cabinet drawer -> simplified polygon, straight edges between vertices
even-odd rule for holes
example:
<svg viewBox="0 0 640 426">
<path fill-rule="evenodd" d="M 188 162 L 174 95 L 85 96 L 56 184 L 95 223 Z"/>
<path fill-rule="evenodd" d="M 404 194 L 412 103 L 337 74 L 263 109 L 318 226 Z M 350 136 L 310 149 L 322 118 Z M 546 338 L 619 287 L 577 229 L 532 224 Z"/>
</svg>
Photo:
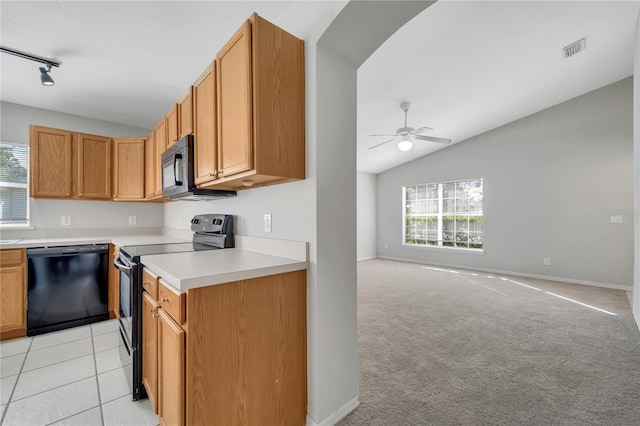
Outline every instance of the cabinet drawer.
<svg viewBox="0 0 640 426">
<path fill-rule="evenodd" d="M 158 294 L 158 286 L 159 278 L 152 273 L 146 268 L 143 268 L 142 283 L 143 289 L 147 291 L 154 299 L 158 300 L 159 295 Z"/>
<path fill-rule="evenodd" d="M 0 252 L 0 265 L 4 266 L 15 265 L 21 265 L 23 262 L 24 250 L 20 249 L 2 249 Z"/>
<path fill-rule="evenodd" d="M 162 308 L 180 325 L 184 324 L 186 318 L 185 311 L 185 298 L 186 294 L 173 289 L 170 285 L 159 279 L 158 294 L 158 300 Z"/>
</svg>

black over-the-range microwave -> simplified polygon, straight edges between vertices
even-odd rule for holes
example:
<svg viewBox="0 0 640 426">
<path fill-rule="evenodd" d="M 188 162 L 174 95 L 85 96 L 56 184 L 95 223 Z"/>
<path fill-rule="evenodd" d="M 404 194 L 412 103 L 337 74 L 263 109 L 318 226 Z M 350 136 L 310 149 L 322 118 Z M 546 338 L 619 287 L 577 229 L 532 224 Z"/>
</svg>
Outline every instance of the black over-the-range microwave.
<svg viewBox="0 0 640 426">
<path fill-rule="evenodd" d="M 162 197 L 168 199 L 191 200 L 206 200 L 227 198 L 236 196 L 236 191 L 205 189 L 196 188 L 194 177 L 194 144 L 192 135 L 187 135 L 176 142 L 161 155 L 162 175 Z"/>
</svg>

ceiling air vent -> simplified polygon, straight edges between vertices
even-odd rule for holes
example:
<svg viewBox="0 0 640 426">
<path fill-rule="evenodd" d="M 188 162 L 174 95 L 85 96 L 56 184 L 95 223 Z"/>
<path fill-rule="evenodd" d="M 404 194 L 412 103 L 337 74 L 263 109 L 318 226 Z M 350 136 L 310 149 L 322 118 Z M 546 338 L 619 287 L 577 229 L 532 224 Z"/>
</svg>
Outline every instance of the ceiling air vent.
<svg viewBox="0 0 640 426">
<path fill-rule="evenodd" d="M 569 58 L 578 53 L 584 50 L 586 46 L 585 43 L 585 38 L 583 38 L 563 48 L 563 54 L 564 58 Z"/>
</svg>

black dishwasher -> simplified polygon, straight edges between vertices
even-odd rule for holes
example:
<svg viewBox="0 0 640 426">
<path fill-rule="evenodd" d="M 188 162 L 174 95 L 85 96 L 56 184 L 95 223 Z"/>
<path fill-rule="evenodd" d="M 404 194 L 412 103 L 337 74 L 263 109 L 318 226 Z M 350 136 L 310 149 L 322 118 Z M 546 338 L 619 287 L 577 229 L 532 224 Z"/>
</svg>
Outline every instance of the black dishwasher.
<svg viewBox="0 0 640 426">
<path fill-rule="evenodd" d="M 27 335 L 31 336 L 109 319 L 108 306 L 108 244 L 89 245 L 27 249 L 28 270 Z"/>
</svg>

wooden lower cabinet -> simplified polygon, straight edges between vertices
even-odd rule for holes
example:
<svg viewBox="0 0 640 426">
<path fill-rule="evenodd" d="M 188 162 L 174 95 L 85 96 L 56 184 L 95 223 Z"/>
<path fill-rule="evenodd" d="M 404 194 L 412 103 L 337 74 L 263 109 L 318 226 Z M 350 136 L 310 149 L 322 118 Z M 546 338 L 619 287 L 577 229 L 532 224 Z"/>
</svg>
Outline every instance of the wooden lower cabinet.
<svg viewBox="0 0 640 426">
<path fill-rule="evenodd" d="M 26 275 L 26 249 L 2 249 L 0 255 L 0 340 L 8 339 L 17 337 L 26 336 L 26 294 L 27 290 Z"/>
<path fill-rule="evenodd" d="M 143 294 L 142 324 L 143 334 L 143 345 L 142 349 L 143 363 L 143 376 L 142 381 L 147 393 L 150 402 L 156 413 L 158 413 L 158 321 L 158 312 L 159 306 L 157 302 L 146 290 Z"/>
<path fill-rule="evenodd" d="M 146 294 L 145 301 L 145 313 L 149 327 L 143 322 L 144 362 L 153 365 L 153 349 L 146 349 L 153 340 L 153 315 L 146 315 L 157 308 L 157 370 L 158 379 L 157 408 L 161 425 L 304 425 L 306 421 L 307 390 L 306 385 L 306 270 L 190 289 L 177 300 L 185 300 L 180 316 L 186 314 L 184 322 L 177 320 L 164 309 L 155 307 L 155 300 Z M 162 298 L 164 284 L 160 279 L 159 298 Z M 143 366 L 143 373 L 146 377 L 147 366 Z"/>
<path fill-rule="evenodd" d="M 158 349 L 159 383 L 159 403 L 158 410 L 160 425 L 180 426 L 185 425 L 185 332 L 167 313 L 163 308 L 158 311 L 159 317 Z"/>
</svg>

